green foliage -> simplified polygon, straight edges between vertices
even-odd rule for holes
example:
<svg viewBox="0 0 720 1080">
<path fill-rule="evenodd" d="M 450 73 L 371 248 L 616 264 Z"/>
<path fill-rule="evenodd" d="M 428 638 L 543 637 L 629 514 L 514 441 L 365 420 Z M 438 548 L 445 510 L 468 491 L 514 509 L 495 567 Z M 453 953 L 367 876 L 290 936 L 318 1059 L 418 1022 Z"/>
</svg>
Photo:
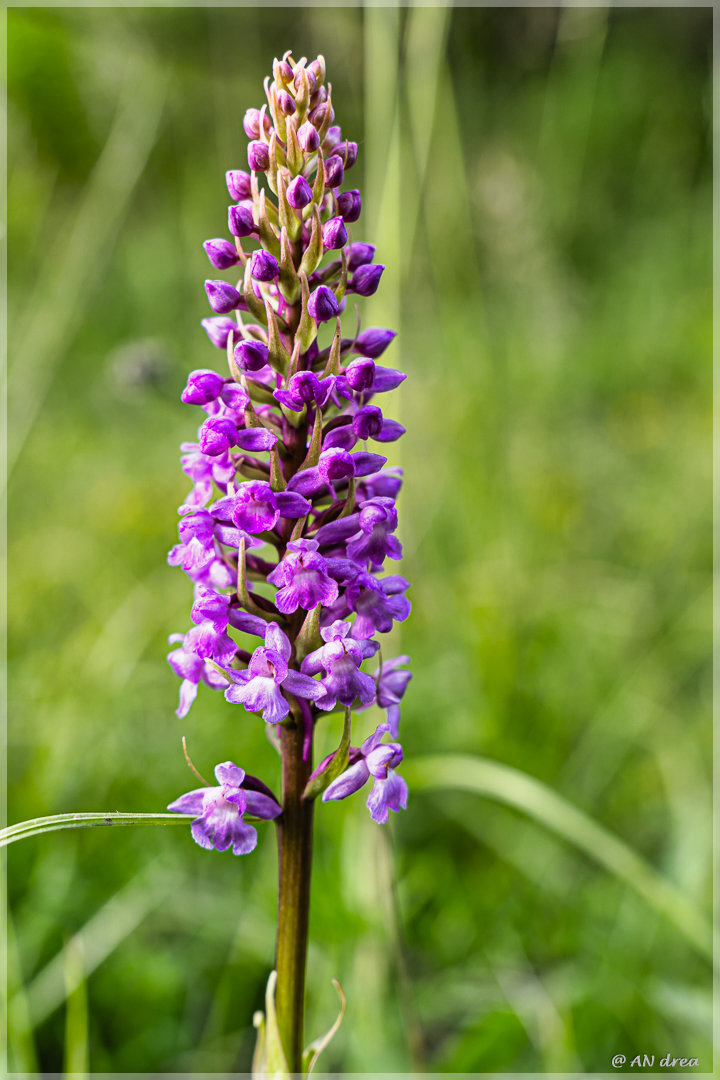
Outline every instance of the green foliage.
<svg viewBox="0 0 720 1080">
<path fill-rule="evenodd" d="M 365 202 L 353 239 L 374 241 L 387 268 L 379 294 L 364 304 L 364 324 L 400 326 L 387 360 L 410 372 L 401 394 L 406 436 L 391 459 L 407 468 L 400 520 L 415 613 L 396 637 L 416 672 L 403 705 L 402 734 L 408 768 L 425 755 L 476 754 L 530 777 L 590 825 L 589 837 L 611 836 L 650 873 L 644 892 L 596 849 L 590 858 L 525 806 L 468 790 L 412 792 L 408 811 L 383 832 L 368 819 L 362 798 L 318 806 L 307 1031 L 326 1028 L 333 976 L 345 987 L 349 1015 L 322 1061 L 327 1069 L 606 1072 L 611 1054 L 637 1047 L 710 1058 L 710 965 L 666 910 L 707 914 L 710 904 L 710 568 L 711 232 L 709 8 L 294 8 L 292 42 L 282 8 L 9 9 L 9 695 L 10 823 L 78 810 L 159 811 L 191 785 L 180 736 L 203 774 L 228 758 L 277 785 L 278 760 L 257 719 L 204 690 L 182 724 L 174 716 L 178 681 L 164 663 L 167 634 L 187 629 L 190 585 L 163 561 L 175 537 L 174 511 L 190 486 L 177 467 L 176 445 L 193 436 L 193 410 L 177 401 L 187 369 L 214 363 L 198 320 L 205 315 L 203 239 L 224 233 L 226 168 L 243 167 L 242 111 L 258 101 L 269 58 L 285 50 L 326 55 L 338 120 L 360 144 L 357 181 Z M 273 826 L 262 826 L 253 856 L 208 855 L 181 829 L 79 829 L 9 847 L 11 1069 L 238 1072 L 248 1068 L 274 946 L 275 864 Z M 328 719 L 317 759 L 338 747 L 338 723 Z"/>
</svg>

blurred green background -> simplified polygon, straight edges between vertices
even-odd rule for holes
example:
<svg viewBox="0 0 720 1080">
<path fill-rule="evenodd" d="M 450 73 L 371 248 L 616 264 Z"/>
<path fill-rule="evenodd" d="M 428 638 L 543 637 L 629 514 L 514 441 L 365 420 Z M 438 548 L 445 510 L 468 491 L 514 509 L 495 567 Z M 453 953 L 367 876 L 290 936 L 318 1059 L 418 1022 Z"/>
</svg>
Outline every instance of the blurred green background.
<svg viewBox="0 0 720 1080">
<path fill-rule="evenodd" d="M 200 327 L 208 265 L 200 242 L 225 232 L 224 169 L 244 166 L 243 110 L 262 101 L 262 79 L 281 52 L 326 56 L 338 122 L 361 146 L 351 184 L 363 187 L 364 210 L 354 238 L 376 242 L 387 269 L 379 295 L 363 303 L 365 323 L 402 329 L 387 358 L 410 374 L 396 398 L 408 433 L 391 459 L 407 470 L 400 520 L 414 612 L 392 644 L 412 655 L 414 673 L 401 722 L 407 769 L 429 754 L 479 755 L 537 778 L 540 791 L 582 811 L 573 844 L 562 836 L 571 808 L 555 829 L 522 808 L 522 775 L 508 772 L 493 800 L 473 790 L 422 790 L 420 769 L 408 809 L 385 832 L 372 824 L 360 798 L 318 812 L 307 1033 L 324 1031 L 336 1010 L 330 977 L 338 976 L 350 1000 L 345 1023 L 323 1065 L 344 1070 L 606 1072 L 614 1052 L 686 1055 L 711 1072 L 711 974 L 704 927 L 711 901 L 710 565 L 711 291 L 710 9 L 274 8 L 9 10 L 9 620 L 9 821 L 72 810 L 157 810 L 193 784 L 179 745 L 183 733 L 202 773 L 229 757 L 275 784 L 278 763 L 258 721 L 205 690 L 184 722 L 175 718 L 178 682 L 164 661 L 167 635 L 189 627 L 190 583 L 164 563 L 188 483 L 177 465 L 177 444 L 193 436 L 195 416 L 177 400 L 188 369 L 218 362 Z M 273 952 L 276 856 L 270 826 L 252 858 L 210 857 L 182 829 L 92 830 L 36 838 L 10 848 L 10 1062 L 15 1071 L 241 1071 L 250 1065 L 252 1011 L 259 1007 Z M 610 831 L 675 888 L 667 905 L 633 854 L 602 857 L 598 828 Z"/>
</svg>

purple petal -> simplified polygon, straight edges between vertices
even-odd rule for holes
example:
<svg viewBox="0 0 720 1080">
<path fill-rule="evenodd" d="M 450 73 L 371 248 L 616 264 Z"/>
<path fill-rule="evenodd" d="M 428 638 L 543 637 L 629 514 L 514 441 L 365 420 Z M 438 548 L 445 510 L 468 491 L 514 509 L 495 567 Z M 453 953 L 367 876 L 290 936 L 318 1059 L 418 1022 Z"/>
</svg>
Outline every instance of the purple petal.
<svg viewBox="0 0 720 1080">
<path fill-rule="evenodd" d="M 325 687 L 319 682 L 305 675 L 290 669 L 282 685 L 282 687 L 297 696 L 312 700 L 316 700 L 325 694 Z"/>
<path fill-rule="evenodd" d="M 371 775 L 363 759 L 340 774 L 328 787 L 322 795 L 322 801 L 338 800 L 350 796 L 364 786 Z"/>
<path fill-rule="evenodd" d="M 209 787 L 204 787 L 199 789 L 195 789 L 181 796 L 168 805 L 167 809 L 172 812 L 201 814 L 203 810 L 203 802 L 205 794 L 213 789 Z"/>
<path fill-rule="evenodd" d="M 311 506 L 309 502 L 298 493 L 291 491 L 285 491 L 276 493 L 277 505 L 280 511 L 281 516 L 288 518 L 298 518 L 310 512 Z"/>
<path fill-rule="evenodd" d="M 251 453 L 271 450 L 273 446 L 277 443 L 278 437 L 264 427 L 253 427 L 238 432 L 236 438 L 237 445 L 242 449 Z"/>
</svg>

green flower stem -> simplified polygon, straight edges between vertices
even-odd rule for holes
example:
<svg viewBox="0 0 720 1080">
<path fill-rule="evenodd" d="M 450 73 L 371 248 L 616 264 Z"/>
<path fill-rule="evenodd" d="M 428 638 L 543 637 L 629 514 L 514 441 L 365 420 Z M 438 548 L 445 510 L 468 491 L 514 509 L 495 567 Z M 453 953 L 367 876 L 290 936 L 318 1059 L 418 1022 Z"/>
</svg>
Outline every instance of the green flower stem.
<svg viewBox="0 0 720 1080">
<path fill-rule="evenodd" d="M 313 800 L 303 801 L 302 794 L 312 770 L 311 754 L 305 762 L 303 756 L 304 733 L 301 718 L 296 716 L 294 726 L 282 726 L 283 813 L 278 822 L 279 875 L 276 1008 L 281 1041 L 291 1073 L 300 1073 L 303 1047 L 304 1002 L 311 877 Z"/>
</svg>

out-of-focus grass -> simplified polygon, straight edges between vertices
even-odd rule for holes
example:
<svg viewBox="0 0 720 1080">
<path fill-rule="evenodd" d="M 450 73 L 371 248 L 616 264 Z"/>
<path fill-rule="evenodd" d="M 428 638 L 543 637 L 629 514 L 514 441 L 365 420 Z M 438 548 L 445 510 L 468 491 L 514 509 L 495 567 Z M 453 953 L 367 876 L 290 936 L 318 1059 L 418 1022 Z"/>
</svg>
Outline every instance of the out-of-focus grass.
<svg viewBox="0 0 720 1080">
<path fill-rule="evenodd" d="M 366 205 L 354 238 L 374 241 L 387 270 L 379 296 L 363 305 L 368 326 L 400 309 L 401 335 L 388 354 L 409 372 L 399 406 L 408 433 L 397 451 L 407 477 L 400 511 L 414 614 L 395 639 L 414 659 L 401 732 L 407 755 L 478 753 L 531 774 L 626 842 L 704 912 L 710 901 L 709 515 L 710 331 L 709 11 L 701 10 L 304 9 L 282 9 L 10 10 L 10 442 L 20 450 L 10 481 L 10 820 L 78 809 L 159 810 L 189 784 L 180 735 L 203 773 L 228 756 L 272 781 L 278 769 L 260 724 L 204 691 L 182 725 L 172 716 L 178 683 L 163 661 L 167 633 L 187 628 L 189 586 L 163 563 L 186 484 L 175 457 L 194 422 L 177 400 L 186 369 L 214 362 L 197 320 L 204 315 L 202 239 L 224 232 L 224 169 L 243 166 L 242 111 L 259 100 L 268 62 L 287 48 L 326 55 L 338 120 L 360 143 Z M 348 991 L 348 1017 L 323 1066 L 388 1071 L 416 1065 L 459 1071 L 605 1071 L 611 1054 L 636 1046 L 695 1056 L 710 1070 L 710 969 L 685 938 L 627 885 L 509 806 L 452 791 L 412 795 L 409 810 L 383 835 L 356 799 L 318 812 L 310 962 L 309 1036 L 326 1029 L 335 1009 L 332 975 Z M 17 961 L 15 1067 L 59 1071 L 65 1062 L 97 1072 L 245 1069 L 274 943 L 275 856 L 269 827 L 252 859 L 210 858 L 181 830 L 101 830 L 32 839 L 8 852 Z M 128 152 L 110 152 L 120 129 Z"/>
</svg>

